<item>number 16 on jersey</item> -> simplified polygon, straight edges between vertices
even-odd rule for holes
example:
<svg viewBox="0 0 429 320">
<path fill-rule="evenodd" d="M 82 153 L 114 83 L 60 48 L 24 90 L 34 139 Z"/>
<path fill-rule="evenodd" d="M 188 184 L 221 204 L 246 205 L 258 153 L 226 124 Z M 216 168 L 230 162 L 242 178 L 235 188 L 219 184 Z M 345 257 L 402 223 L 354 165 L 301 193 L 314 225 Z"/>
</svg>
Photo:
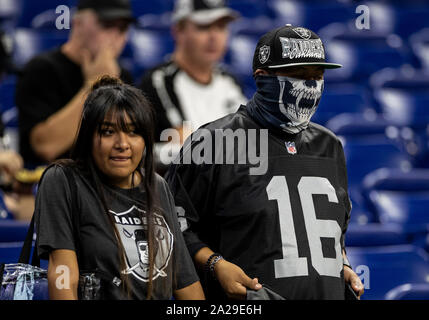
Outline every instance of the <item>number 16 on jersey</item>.
<svg viewBox="0 0 429 320">
<path fill-rule="evenodd" d="M 329 202 L 338 203 L 338 199 L 334 188 L 331 184 L 328 179 L 321 177 L 302 177 L 298 184 L 298 191 L 301 202 L 310 251 L 312 265 L 319 274 L 323 276 L 339 277 L 343 266 L 340 240 L 342 231 L 337 221 L 317 219 L 313 198 L 314 194 L 326 194 Z M 266 188 L 269 200 L 277 200 L 278 207 L 283 258 L 274 261 L 275 273 L 276 278 L 304 276 L 308 276 L 308 270 L 307 257 L 299 257 L 298 252 L 298 247 L 292 211 L 291 200 L 287 183 L 286 177 L 282 176 L 274 176 Z M 321 238 L 335 238 L 335 248 L 336 258 L 325 258 L 323 255 Z"/>
</svg>

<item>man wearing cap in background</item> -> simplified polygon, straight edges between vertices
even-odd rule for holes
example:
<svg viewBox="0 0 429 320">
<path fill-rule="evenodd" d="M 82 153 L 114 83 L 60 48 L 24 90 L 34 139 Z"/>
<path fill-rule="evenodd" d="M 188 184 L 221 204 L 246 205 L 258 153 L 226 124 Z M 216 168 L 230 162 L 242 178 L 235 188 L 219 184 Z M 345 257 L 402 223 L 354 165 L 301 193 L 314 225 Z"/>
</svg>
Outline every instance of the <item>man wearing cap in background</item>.
<svg viewBox="0 0 429 320">
<path fill-rule="evenodd" d="M 84 101 L 90 84 L 101 75 L 120 76 L 125 82 L 132 83 L 131 75 L 119 67 L 117 60 L 126 44 L 129 25 L 133 21 L 133 17 L 129 0 L 79 0 L 73 21 L 69 39 L 62 47 L 42 54 L 32 59 L 24 69 L 17 85 L 16 96 L 16 102 L 19 112 L 20 150 L 26 164 L 30 167 L 46 163 L 66 155 L 73 143 L 80 119 Z"/>
<path fill-rule="evenodd" d="M 160 142 L 160 135 L 163 130 L 169 128 L 175 128 L 182 132 L 183 121 L 190 121 L 191 125 L 194 130 L 204 124 L 236 111 L 238 106 L 247 101 L 240 86 L 230 74 L 218 66 L 226 51 L 229 33 L 228 24 L 240 15 L 226 6 L 223 0 L 176 0 L 172 21 L 172 33 L 175 40 L 175 48 L 170 61 L 164 63 L 145 74 L 142 80 L 141 87 L 157 110 L 157 129 L 155 138 Z M 183 133 L 183 140 L 187 137 L 186 128 Z"/>
<path fill-rule="evenodd" d="M 344 299 L 354 292 L 360 296 L 363 292 L 362 282 L 349 265 L 345 251 L 344 238 L 350 216 L 351 206 L 348 195 L 346 165 L 341 142 L 332 132 L 310 121 L 320 101 L 324 86 L 323 76 L 325 69 L 342 67 L 339 64 L 326 63 L 324 47 L 319 37 L 308 29 L 288 25 L 269 32 L 260 38 L 254 54 L 253 69 L 257 90 L 252 99 L 235 113 L 208 124 L 197 130 L 185 144 L 178 158 L 168 171 L 167 180 L 173 193 L 186 243 L 196 265 L 205 276 L 201 276 L 208 299 L 226 297 L 240 299 Z M 233 144 L 233 156 L 247 149 L 246 162 L 236 161 L 220 165 L 217 159 L 228 159 L 228 145 L 220 149 L 212 146 L 220 132 L 246 132 L 245 146 Z M 259 168 L 255 164 L 256 155 L 248 151 L 253 148 L 260 157 Z M 192 151 L 192 164 L 186 161 Z M 205 154 L 198 157 L 203 149 Z"/>
</svg>

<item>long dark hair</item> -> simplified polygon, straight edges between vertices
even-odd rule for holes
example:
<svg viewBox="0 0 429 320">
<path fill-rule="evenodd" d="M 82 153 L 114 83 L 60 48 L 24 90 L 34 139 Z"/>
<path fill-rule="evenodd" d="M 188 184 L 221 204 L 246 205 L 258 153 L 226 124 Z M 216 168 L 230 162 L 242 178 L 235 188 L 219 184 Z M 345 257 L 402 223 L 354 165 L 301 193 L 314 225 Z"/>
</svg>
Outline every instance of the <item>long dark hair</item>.
<svg viewBox="0 0 429 320">
<path fill-rule="evenodd" d="M 149 264 L 149 277 L 147 298 L 151 299 L 152 289 L 152 276 L 154 268 L 154 239 L 153 210 L 155 203 L 155 174 L 153 157 L 154 135 L 154 111 L 150 104 L 139 89 L 125 84 L 119 79 L 108 76 L 102 76 L 93 86 L 84 104 L 80 126 L 70 156 L 72 163 L 89 176 L 99 196 L 114 232 L 119 250 L 119 258 L 122 270 L 126 270 L 125 250 L 112 216 L 109 212 L 103 189 L 105 178 L 96 165 L 92 157 L 93 141 L 93 136 L 100 133 L 106 116 L 112 115 L 116 120 L 117 129 L 127 132 L 128 126 L 126 116 L 130 119 L 135 128 L 135 132 L 143 138 L 145 143 L 145 151 L 141 160 L 134 173 L 141 174 L 146 196 L 146 215 L 148 226 Z M 121 272 L 122 282 L 129 295 L 130 287 L 128 277 Z"/>
</svg>

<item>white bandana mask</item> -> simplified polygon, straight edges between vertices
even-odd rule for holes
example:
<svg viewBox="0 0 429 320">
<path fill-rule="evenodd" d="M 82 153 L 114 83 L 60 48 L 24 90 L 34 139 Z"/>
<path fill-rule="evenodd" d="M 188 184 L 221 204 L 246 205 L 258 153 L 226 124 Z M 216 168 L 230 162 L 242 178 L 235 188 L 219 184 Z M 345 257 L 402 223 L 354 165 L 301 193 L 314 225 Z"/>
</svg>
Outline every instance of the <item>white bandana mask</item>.
<svg viewBox="0 0 429 320">
<path fill-rule="evenodd" d="M 256 79 L 257 91 L 254 96 L 249 102 L 248 107 L 251 114 L 264 124 L 270 127 L 277 128 L 292 134 L 295 134 L 307 128 L 311 118 L 315 112 L 319 104 L 324 87 L 324 80 L 306 80 L 298 79 L 282 76 L 258 76 Z"/>
</svg>

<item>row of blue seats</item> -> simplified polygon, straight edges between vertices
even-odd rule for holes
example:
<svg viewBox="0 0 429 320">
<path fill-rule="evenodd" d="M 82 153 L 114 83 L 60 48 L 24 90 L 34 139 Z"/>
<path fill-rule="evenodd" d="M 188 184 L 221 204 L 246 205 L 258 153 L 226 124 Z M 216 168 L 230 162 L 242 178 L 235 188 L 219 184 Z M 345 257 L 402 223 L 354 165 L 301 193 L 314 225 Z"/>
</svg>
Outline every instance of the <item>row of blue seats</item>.
<svg viewBox="0 0 429 320">
<path fill-rule="evenodd" d="M 325 43 L 328 55 L 328 59 L 343 64 L 343 68 L 331 71 L 325 75 L 328 82 L 343 82 L 348 81 L 368 83 L 368 79 L 371 74 L 386 67 L 397 68 L 407 65 L 417 68 L 429 67 L 429 62 L 424 50 L 429 42 L 429 29 L 422 30 L 411 46 L 405 45 L 399 37 L 388 37 L 378 34 L 370 33 L 363 35 L 359 33 L 350 33 L 346 25 L 337 26 L 336 34 L 332 34 L 332 29 L 326 30 Z M 122 64 L 134 71 L 135 76 L 139 77 L 144 71 L 163 61 L 172 51 L 174 47 L 174 42 L 168 29 L 162 30 L 132 29 L 129 41 L 121 57 Z M 31 29 L 16 29 L 10 34 L 14 42 L 14 60 L 17 65 L 22 67 L 30 58 L 41 52 L 60 45 L 68 39 L 68 31 L 38 31 Z M 225 62 L 245 84 L 251 86 L 253 82 L 250 77 L 253 54 L 259 36 L 242 32 L 233 32 L 228 51 L 225 57 Z M 337 30 L 341 29 L 341 33 Z"/>
<path fill-rule="evenodd" d="M 243 15 L 244 19 L 249 18 L 265 17 L 271 20 L 277 20 L 279 24 L 290 23 L 297 25 L 304 25 L 311 29 L 316 30 L 333 22 L 339 22 L 356 21 L 360 13 L 356 13 L 357 6 L 364 4 L 369 8 L 371 25 L 371 29 L 392 33 L 396 33 L 406 38 L 412 33 L 429 25 L 427 19 L 429 10 L 423 1 L 392 2 L 368 1 L 361 3 L 357 3 L 353 1 L 296 1 L 274 0 L 230 0 L 229 5 Z M 36 2 L 29 0 L 2 0 L 0 4 L 0 19 L 14 19 L 14 25 L 21 27 L 43 27 L 54 28 L 56 15 L 55 8 L 59 5 L 66 5 L 73 8 L 76 4 L 77 0 L 45 0 L 41 2 Z M 162 24 L 168 21 L 159 17 L 163 14 L 171 12 L 173 8 L 173 0 L 151 1 L 132 0 L 133 10 L 136 17 L 142 17 L 141 21 L 144 26 L 148 23 Z M 154 15 L 158 15 L 157 19 L 150 19 Z M 247 28 L 252 25 L 247 24 Z"/>
<path fill-rule="evenodd" d="M 426 52 L 429 41 L 429 29 L 425 29 L 416 34 L 412 46 L 406 46 L 399 37 L 388 37 L 375 33 L 357 33 L 345 25 L 335 25 L 325 29 L 323 38 L 325 39 L 329 59 L 343 64 L 344 68 L 333 70 L 326 74 L 326 81 L 343 83 L 349 81 L 356 83 L 369 84 L 368 78 L 373 73 L 385 67 L 397 68 L 404 65 L 411 66 L 415 68 L 428 67 L 429 63 Z M 169 30 L 155 30 L 133 29 L 130 35 L 130 40 L 125 49 L 121 58 L 122 63 L 134 71 L 135 77 L 139 78 L 144 71 L 159 63 L 172 52 L 174 45 Z M 31 57 L 38 53 L 66 42 L 68 35 L 68 31 L 37 31 L 30 29 L 16 29 L 11 35 L 14 40 L 15 51 L 14 56 L 15 63 L 19 66 L 23 66 Z M 225 58 L 225 64 L 231 66 L 234 72 L 251 92 L 253 84 L 251 76 L 251 63 L 258 36 L 244 32 L 233 32 L 228 51 Z"/>
<path fill-rule="evenodd" d="M 352 222 L 363 224 L 383 221 L 382 214 L 376 204 L 377 199 L 369 197 L 369 190 L 365 183 L 365 176 L 374 175 L 377 169 L 384 168 L 396 169 L 404 174 L 403 181 L 404 185 L 412 187 L 413 182 L 404 178 L 420 168 L 428 168 L 428 143 L 429 139 L 427 129 L 419 133 L 411 127 L 398 125 L 380 115 L 371 115 L 343 113 L 333 118 L 326 123 L 326 127 L 333 131 L 339 136 L 343 143 L 348 172 L 349 193 L 353 203 L 353 209 Z M 409 210 L 404 214 L 409 214 L 413 210 Z M 426 188 L 429 192 L 429 182 Z M 429 206 L 429 196 L 427 204 Z"/>
<path fill-rule="evenodd" d="M 348 247 L 347 254 L 354 269 L 361 279 L 365 288 L 365 293 L 362 298 L 364 300 L 390 300 L 429 299 L 429 255 L 421 249 L 412 245 L 394 245 L 390 246 L 370 247 Z"/>
</svg>

